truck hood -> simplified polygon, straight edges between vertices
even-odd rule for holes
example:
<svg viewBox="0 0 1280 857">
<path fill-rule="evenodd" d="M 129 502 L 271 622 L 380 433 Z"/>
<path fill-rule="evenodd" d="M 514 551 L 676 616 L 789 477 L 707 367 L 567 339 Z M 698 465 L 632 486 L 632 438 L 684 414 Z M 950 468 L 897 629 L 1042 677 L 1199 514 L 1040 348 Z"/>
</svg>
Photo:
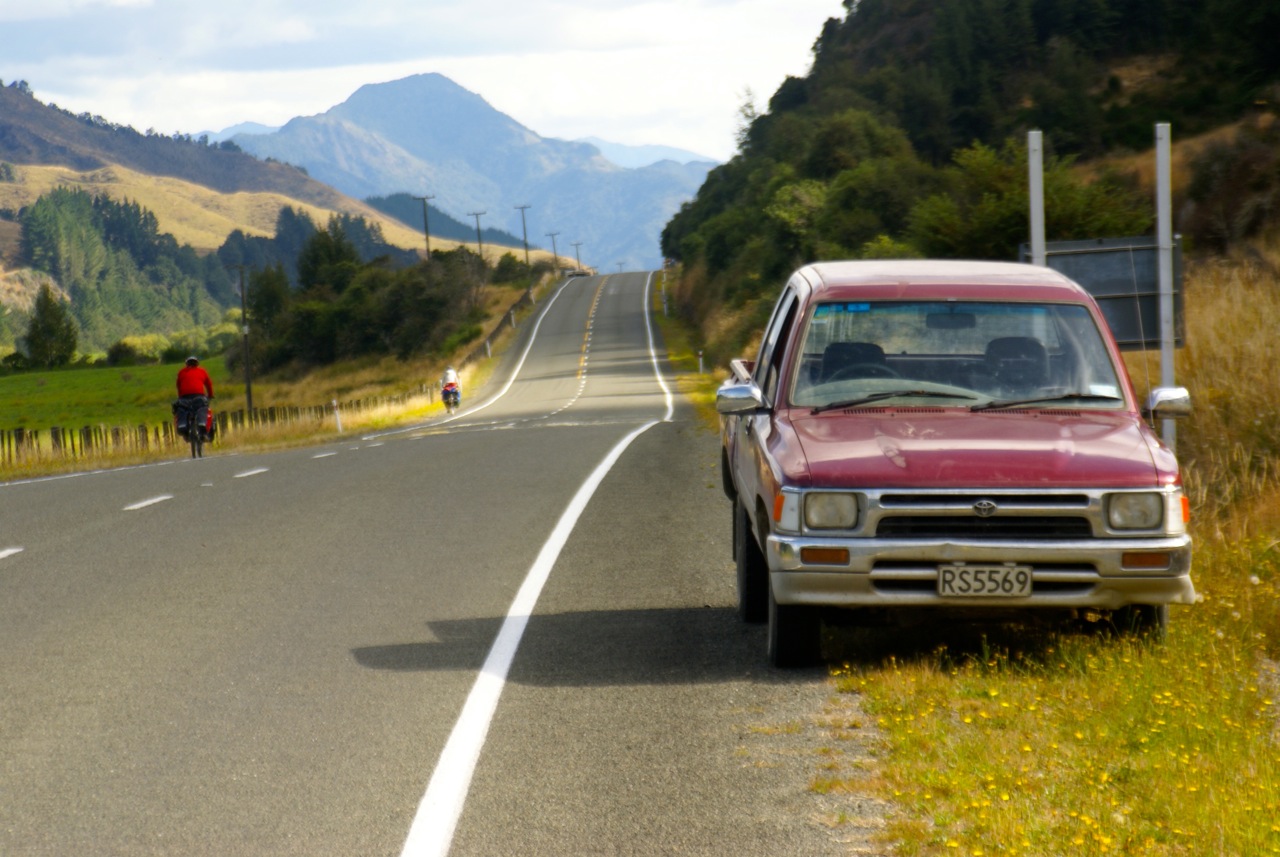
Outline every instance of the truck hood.
<svg viewBox="0 0 1280 857">
<path fill-rule="evenodd" d="M 805 410 L 792 410 L 789 422 L 806 459 L 809 485 L 838 487 L 907 487 L 924 488 L 1152 487 L 1178 482 L 1176 461 L 1136 414 L 1047 410 L 972 412 L 954 409 L 888 408 L 811 415 Z"/>
</svg>

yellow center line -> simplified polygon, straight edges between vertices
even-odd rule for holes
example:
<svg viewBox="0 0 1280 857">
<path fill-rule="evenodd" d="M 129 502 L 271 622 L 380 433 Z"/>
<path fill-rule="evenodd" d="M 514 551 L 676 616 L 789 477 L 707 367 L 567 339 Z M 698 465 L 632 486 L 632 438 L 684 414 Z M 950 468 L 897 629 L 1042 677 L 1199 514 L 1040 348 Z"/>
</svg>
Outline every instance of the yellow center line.
<svg viewBox="0 0 1280 857">
<path fill-rule="evenodd" d="M 586 321 L 577 377 L 579 381 L 584 377 L 595 313 L 604 287 L 608 277 L 602 279 L 598 286 Z"/>
</svg>

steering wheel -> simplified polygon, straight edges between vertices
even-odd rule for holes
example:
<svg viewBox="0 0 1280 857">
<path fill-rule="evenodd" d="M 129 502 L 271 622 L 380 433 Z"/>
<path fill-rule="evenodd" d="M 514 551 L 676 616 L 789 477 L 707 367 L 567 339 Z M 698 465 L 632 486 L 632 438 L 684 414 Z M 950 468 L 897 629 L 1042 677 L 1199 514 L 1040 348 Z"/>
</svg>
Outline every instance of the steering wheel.
<svg viewBox="0 0 1280 857">
<path fill-rule="evenodd" d="M 852 378 L 867 378 L 871 377 L 892 378 L 901 378 L 901 375 L 886 365 L 878 363 L 857 363 L 840 367 L 830 376 L 826 378 L 824 382 L 832 382 Z"/>
</svg>

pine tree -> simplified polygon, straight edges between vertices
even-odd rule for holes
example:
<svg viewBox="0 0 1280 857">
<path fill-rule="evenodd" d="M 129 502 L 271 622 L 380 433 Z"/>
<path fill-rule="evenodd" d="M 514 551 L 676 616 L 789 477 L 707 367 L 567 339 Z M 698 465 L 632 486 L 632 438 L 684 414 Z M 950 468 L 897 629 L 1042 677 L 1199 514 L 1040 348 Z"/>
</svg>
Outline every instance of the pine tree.
<svg viewBox="0 0 1280 857">
<path fill-rule="evenodd" d="M 31 366 L 37 368 L 53 368 L 69 364 L 74 357 L 78 343 L 78 328 L 67 307 L 54 296 L 48 285 L 42 287 L 36 299 L 25 339 L 27 356 Z"/>
</svg>

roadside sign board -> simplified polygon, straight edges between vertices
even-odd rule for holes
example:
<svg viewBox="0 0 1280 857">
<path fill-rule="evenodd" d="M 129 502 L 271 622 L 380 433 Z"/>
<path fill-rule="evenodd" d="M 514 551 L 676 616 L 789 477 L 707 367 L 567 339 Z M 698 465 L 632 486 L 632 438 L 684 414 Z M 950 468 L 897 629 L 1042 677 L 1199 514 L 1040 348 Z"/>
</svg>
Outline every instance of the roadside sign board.
<svg viewBox="0 0 1280 857">
<path fill-rule="evenodd" d="M 1160 349 L 1160 338 L 1158 245 L 1153 236 L 1050 242 L 1046 244 L 1046 266 L 1067 276 L 1085 288 L 1097 301 L 1120 347 L 1125 350 Z M 1173 246 L 1173 293 L 1175 344 L 1180 347 L 1184 339 L 1183 293 L 1180 236 L 1175 236 Z M 1030 246 L 1022 244 L 1019 255 L 1021 261 L 1030 261 Z"/>
</svg>

